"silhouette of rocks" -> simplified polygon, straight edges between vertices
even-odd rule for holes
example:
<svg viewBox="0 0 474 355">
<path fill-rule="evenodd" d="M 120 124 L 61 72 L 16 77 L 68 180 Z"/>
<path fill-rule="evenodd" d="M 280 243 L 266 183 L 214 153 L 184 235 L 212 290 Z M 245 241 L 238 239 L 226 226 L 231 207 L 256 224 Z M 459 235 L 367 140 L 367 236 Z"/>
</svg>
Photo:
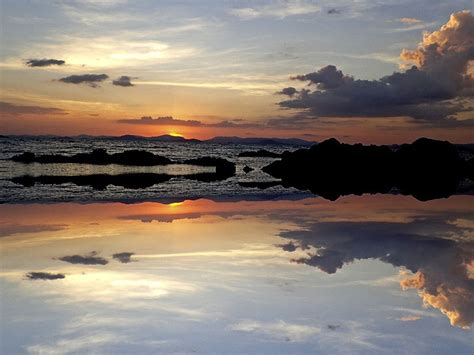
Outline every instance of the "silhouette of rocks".
<svg viewBox="0 0 474 355">
<path fill-rule="evenodd" d="M 308 149 L 302 149 L 292 152 L 283 152 L 281 160 L 272 163 L 264 167 L 263 171 L 281 180 L 281 184 L 286 187 L 293 187 L 304 190 L 308 190 L 330 200 L 335 200 L 343 195 L 354 194 L 359 195 L 365 193 L 387 193 L 396 189 L 401 193 L 411 195 L 420 200 L 425 200 L 450 196 L 456 192 L 460 182 L 467 177 L 472 176 L 472 167 L 460 157 L 455 146 L 447 142 L 438 141 L 425 138 L 421 138 L 410 144 L 403 144 L 397 150 L 393 150 L 386 146 L 370 146 L 342 144 L 333 138 L 327 140 Z"/>
<path fill-rule="evenodd" d="M 10 180 L 15 183 L 20 184 L 26 187 L 33 187 L 36 183 L 50 185 L 56 185 L 70 183 L 80 186 L 89 186 L 96 190 L 105 190 L 110 185 L 119 186 L 131 189 L 140 189 L 150 187 L 156 184 L 162 183 L 170 180 L 172 176 L 163 174 L 143 173 L 134 173 L 130 174 L 122 174 L 116 175 L 102 174 L 86 175 L 64 176 L 47 175 L 39 176 L 31 176 L 27 175 L 13 178 Z"/>
<path fill-rule="evenodd" d="M 216 173 L 207 173 L 188 175 L 187 178 L 203 181 L 213 181 L 225 179 L 234 175 L 236 170 L 234 163 L 222 158 L 212 157 L 203 157 L 185 160 L 186 161 L 173 161 L 165 157 L 160 156 L 144 150 L 131 150 L 113 154 L 108 154 L 105 149 L 96 149 L 89 153 L 81 153 L 70 156 L 60 155 L 41 155 L 37 156 L 33 153 L 27 152 L 12 157 L 11 160 L 27 164 L 32 163 L 68 163 L 101 165 L 116 164 L 128 166 L 150 166 L 174 164 L 185 164 L 209 167 L 216 167 Z M 23 176 L 15 180 L 25 186 L 30 186 L 34 185 L 33 179 L 38 182 L 45 183 L 59 183 L 70 182 L 93 186 L 99 188 L 105 188 L 105 183 L 134 188 L 141 188 L 151 186 L 158 182 L 167 181 L 170 177 L 158 174 L 125 174 L 112 176 L 103 174 L 104 175 L 75 176 L 71 177 L 51 176 L 43 176 L 36 178 Z M 132 183 L 131 179 L 140 177 L 141 181 L 136 181 L 136 186 Z"/>
<path fill-rule="evenodd" d="M 170 159 L 142 150 L 131 150 L 113 154 L 108 154 L 105 149 L 95 149 L 90 153 L 80 153 L 70 156 L 55 154 L 41 155 L 37 156 L 33 153 L 27 152 L 12 157 L 11 160 L 24 163 L 67 163 L 88 164 L 101 165 L 116 164 L 132 166 L 145 166 L 164 165 L 173 163 Z"/>
<path fill-rule="evenodd" d="M 261 150 L 255 151 L 248 151 L 242 152 L 237 155 L 240 157 L 262 157 L 277 158 L 281 157 L 281 154 L 272 152 L 262 149 Z"/>
<path fill-rule="evenodd" d="M 243 169 L 244 172 L 247 173 L 248 173 L 254 170 L 254 169 L 248 166 L 245 166 Z"/>
<path fill-rule="evenodd" d="M 69 176 L 59 175 L 45 175 L 35 176 L 27 175 L 15 177 L 10 180 L 14 183 L 19 184 L 25 187 L 31 187 L 36 184 L 55 185 L 70 183 L 80 186 L 89 186 L 96 190 L 104 190 L 110 185 L 118 186 L 130 189 L 142 189 L 150 187 L 154 185 L 166 182 L 173 178 L 181 178 L 206 182 L 218 181 L 227 179 L 234 174 L 232 172 L 225 170 L 218 173 L 202 173 L 176 176 L 164 174 L 146 173 L 132 173 L 112 175 L 108 174 L 76 175 Z"/>
</svg>

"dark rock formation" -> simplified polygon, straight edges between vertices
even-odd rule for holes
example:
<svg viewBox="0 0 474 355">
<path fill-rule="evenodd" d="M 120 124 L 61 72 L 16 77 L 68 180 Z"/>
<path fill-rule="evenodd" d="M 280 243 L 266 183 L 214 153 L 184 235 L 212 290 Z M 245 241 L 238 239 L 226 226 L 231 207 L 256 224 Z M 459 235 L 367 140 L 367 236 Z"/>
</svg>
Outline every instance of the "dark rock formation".
<svg viewBox="0 0 474 355">
<path fill-rule="evenodd" d="M 411 144 L 404 144 L 395 151 L 386 146 L 370 146 L 342 144 L 335 139 L 330 139 L 306 149 L 283 153 L 282 159 L 266 166 L 262 170 L 276 178 L 280 178 L 283 186 L 307 190 L 331 200 L 337 200 L 341 195 L 371 193 L 387 193 L 394 189 L 403 194 L 409 194 L 420 200 L 445 197 L 455 193 L 461 180 L 469 176 L 469 170 L 468 163 L 461 159 L 455 146 L 447 142 L 438 141 L 425 138 L 421 138 Z"/>
<path fill-rule="evenodd" d="M 130 189 L 142 189 L 150 187 L 154 185 L 166 182 L 173 178 L 181 178 L 206 182 L 219 181 L 224 180 L 233 175 L 233 173 L 229 175 L 226 171 L 220 171 L 220 173 L 204 173 L 176 176 L 164 174 L 146 173 L 131 173 L 114 175 L 106 174 L 80 175 L 67 176 L 61 175 L 49 175 L 33 176 L 27 175 L 15 177 L 10 180 L 13 182 L 30 188 L 36 184 L 55 185 L 70 183 L 80 186 L 89 186 L 96 190 L 105 190 L 110 185 L 118 186 Z"/>
<path fill-rule="evenodd" d="M 272 152 L 262 149 L 261 150 L 255 151 L 248 151 L 242 152 L 237 155 L 240 157 L 262 157 L 277 158 L 281 157 L 281 154 Z"/>
<path fill-rule="evenodd" d="M 96 149 L 89 153 L 81 153 L 70 156 L 60 155 L 36 155 L 30 152 L 26 152 L 11 158 L 13 161 L 27 164 L 36 162 L 41 164 L 50 163 L 65 163 L 88 164 L 101 165 L 116 164 L 128 166 L 150 166 L 174 164 L 186 164 L 199 166 L 212 167 L 216 167 L 216 173 L 211 173 L 195 174 L 195 176 L 189 176 L 189 178 L 205 181 L 223 180 L 234 175 L 236 170 L 234 163 L 222 158 L 212 157 L 203 157 L 185 160 L 180 162 L 171 160 L 144 150 L 131 150 L 113 154 L 108 154 L 105 149 Z M 125 178 L 129 186 L 129 179 L 134 177 L 135 174 L 124 174 L 113 177 L 109 175 L 90 175 L 91 179 L 95 181 L 106 179 L 113 182 L 112 184 L 119 186 L 123 186 L 121 182 Z M 154 175 L 153 179 L 145 174 L 141 174 L 141 178 L 151 182 L 156 179 L 158 174 L 147 174 Z M 77 181 L 86 181 L 84 176 L 79 176 Z M 143 187 L 141 182 L 137 182 L 138 188 Z M 61 177 L 57 176 L 55 178 L 58 182 Z M 93 186 L 88 183 L 84 184 Z M 47 177 L 40 177 L 44 179 Z M 69 177 L 62 177 L 67 179 Z"/>
<path fill-rule="evenodd" d="M 97 190 L 105 190 L 107 186 L 112 185 L 132 189 L 138 189 L 150 187 L 156 184 L 162 183 L 170 180 L 172 176 L 163 174 L 143 173 L 135 173 L 131 174 L 124 174 L 114 175 L 102 174 L 86 175 L 64 176 L 45 175 L 41 176 L 31 176 L 27 175 L 18 177 L 11 178 L 12 182 L 28 187 L 34 186 L 36 183 L 50 185 L 54 185 L 70 183 L 80 186 L 90 186 Z"/>
<path fill-rule="evenodd" d="M 116 164 L 132 166 L 146 166 L 165 165 L 173 163 L 170 159 L 142 150 L 131 150 L 119 153 L 112 154 L 108 154 L 105 149 L 95 149 L 90 153 L 80 153 L 70 156 L 54 154 L 37 156 L 33 153 L 27 152 L 10 158 L 14 161 L 24 163 L 31 163 L 35 162 L 40 163 L 67 163 L 88 164 L 101 165 Z"/>
<path fill-rule="evenodd" d="M 254 169 L 248 166 L 245 166 L 243 169 L 244 172 L 247 173 L 248 173 L 254 170 Z"/>
</svg>

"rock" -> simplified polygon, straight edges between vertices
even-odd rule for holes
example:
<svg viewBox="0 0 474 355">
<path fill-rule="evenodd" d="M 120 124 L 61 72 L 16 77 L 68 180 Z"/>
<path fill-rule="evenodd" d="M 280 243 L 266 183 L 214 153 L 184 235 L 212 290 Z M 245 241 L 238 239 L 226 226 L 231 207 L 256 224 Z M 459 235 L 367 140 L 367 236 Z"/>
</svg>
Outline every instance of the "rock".
<svg viewBox="0 0 474 355">
<path fill-rule="evenodd" d="M 265 166 L 262 170 L 274 177 L 281 179 L 283 186 L 307 190 L 331 200 L 335 200 L 343 195 L 370 193 L 386 193 L 395 188 L 404 194 L 409 194 L 421 200 L 444 197 L 454 194 L 460 181 L 466 176 L 466 163 L 460 157 L 455 146 L 449 143 L 422 138 L 411 144 L 402 145 L 395 152 L 386 146 L 370 146 L 342 144 L 333 138 L 313 146 L 309 149 L 301 149 L 294 152 L 286 152 L 282 154 L 282 159 Z"/>
<path fill-rule="evenodd" d="M 244 172 L 247 173 L 248 173 L 254 170 L 254 169 L 248 166 L 245 166 L 243 169 Z"/>
<path fill-rule="evenodd" d="M 201 166 L 212 166 L 216 167 L 216 177 L 221 179 L 233 176 L 236 172 L 236 168 L 234 163 L 222 158 L 214 157 L 203 157 L 199 158 L 189 159 L 182 162 L 186 164 Z"/>
<path fill-rule="evenodd" d="M 142 150 L 133 150 L 112 154 L 108 154 L 105 149 L 95 149 L 90 153 L 80 153 L 70 156 L 54 154 L 42 155 L 37 156 L 32 153 L 24 153 L 13 157 L 10 159 L 17 162 L 28 163 L 36 162 L 44 164 L 47 163 L 66 163 L 89 164 L 100 165 L 117 164 L 131 166 L 144 166 L 165 165 L 173 163 L 170 159 Z"/>
<path fill-rule="evenodd" d="M 261 149 L 262 150 L 254 151 L 248 151 L 242 152 L 237 155 L 240 157 L 260 157 L 277 158 L 281 157 L 281 154 L 276 153 Z"/>
</svg>

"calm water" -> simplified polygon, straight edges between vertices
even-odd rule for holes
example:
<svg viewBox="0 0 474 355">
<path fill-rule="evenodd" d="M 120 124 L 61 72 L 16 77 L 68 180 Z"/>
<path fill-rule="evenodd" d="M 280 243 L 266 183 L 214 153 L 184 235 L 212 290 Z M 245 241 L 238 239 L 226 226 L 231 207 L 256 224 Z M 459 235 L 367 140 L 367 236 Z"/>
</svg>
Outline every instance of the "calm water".
<svg viewBox="0 0 474 355">
<path fill-rule="evenodd" d="M 110 188 L 100 192 L 74 186 L 25 188 L 2 181 L 0 211 L 1 293 L 0 354 L 97 353 L 101 354 L 200 353 L 296 353 L 435 353 L 468 354 L 474 350 L 474 335 L 471 327 L 474 320 L 474 197 L 458 195 L 443 199 L 421 202 L 409 196 L 387 195 L 348 196 L 332 202 L 294 190 L 232 190 L 239 180 L 251 179 L 240 171 L 235 178 L 216 184 L 186 186 L 178 179 L 173 183 L 180 191 L 170 191 L 160 186 L 151 191 L 128 191 Z M 168 156 L 187 157 L 193 148 L 197 155 L 208 155 L 210 147 L 187 147 L 164 145 L 150 147 Z M 58 142 L 54 149 L 44 142 L 27 143 L 39 151 L 54 150 L 70 153 L 85 150 L 84 143 L 71 144 Z M 264 164 L 262 159 L 247 160 L 235 158 L 236 152 L 250 148 L 218 146 L 211 152 L 243 164 Z M 21 145 L 2 142 L 2 153 L 5 157 L 25 149 Z M 3 161 L 2 177 L 18 174 L 20 168 Z M 110 202 L 134 194 L 136 203 Z M 161 192 L 184 198 L 165 202 Z M 263 173 L 255 172 L 252 178 L 266 180 Z M 186 197 L 187 191 L 195 191 L 194 200 Z M 115 145 L 117 152 L 125 148 Z"/>
</svg>

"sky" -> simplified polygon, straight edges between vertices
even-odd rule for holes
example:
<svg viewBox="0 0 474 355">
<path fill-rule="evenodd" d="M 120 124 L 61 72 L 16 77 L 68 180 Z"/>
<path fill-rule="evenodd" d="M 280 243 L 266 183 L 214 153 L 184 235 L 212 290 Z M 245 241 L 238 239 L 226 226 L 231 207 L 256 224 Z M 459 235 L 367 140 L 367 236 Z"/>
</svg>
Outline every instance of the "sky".
<svg viewBox="0 0 474 355">
<path fill-rule="evenodd" d="M 118 135 L 133 134 L 148 136 L 173 134 L 202 139 L 225 135 L 249 137 L 296 137 L 316 141 L 331 137 L 347 142 L 378 143 L 403 143 L 424 136 L 462 143 L 473 142 L 474 102 L 474 31 L 473 4 L 471 0 L 432 1 L 385 0 L 279 1 L 181 1 L 71 0 L 43 1 L 3 0 L 0 4 L 0 134 Z"/>
</svg>

